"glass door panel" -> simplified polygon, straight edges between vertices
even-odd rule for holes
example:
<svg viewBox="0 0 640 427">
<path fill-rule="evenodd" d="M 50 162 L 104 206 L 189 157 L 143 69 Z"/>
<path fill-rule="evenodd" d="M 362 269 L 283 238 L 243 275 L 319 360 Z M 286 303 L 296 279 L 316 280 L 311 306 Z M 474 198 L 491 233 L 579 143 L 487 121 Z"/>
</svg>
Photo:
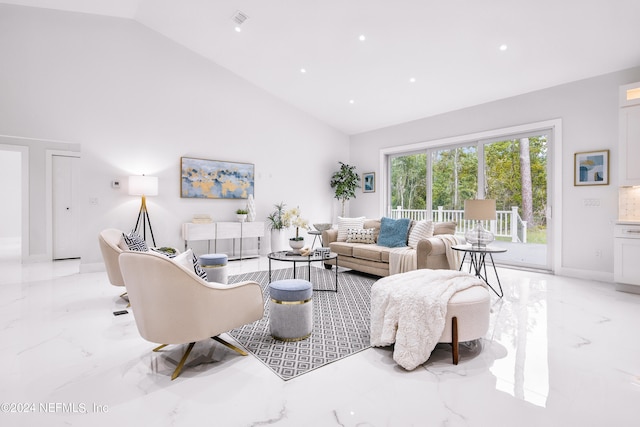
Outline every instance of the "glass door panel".
<svg viewBox="0 0 640 427">
<path fill-rule="evenodd" d="M 547 153 L 547 134 L 529 135 L 529 136 L 483 143 L 484 159 L 483 168 L 484 198 L 496 199 L 497 219 L 493 231 L 500 246 L 507 247 L 507 253 L 494 255 L 497 262 L 526 267 L 550 269 L 547 241 L 547 169 L 548 164 Z"/>
<path fill-rule="evenodd" d="M 433 150 L 432 155 L 432 209 L 437 210 L 440 206 L 446 209 L 464 209 L 464 200 L 476 197 L 478 184 L 477 174 L 478 170 L 477 147 L 474 145 L 461 147 Z"/>
<path fill-rule="evenodd" d="M 396 218 L 409 218 L 417 220 L 421 220 L 426 219 L 427 181 L 427 175 L 426 152 L 417 153 L 397 156 L 391 158 L 390 165 L 391 188 L 390 195 L 391 217 Z"/>
</svg>

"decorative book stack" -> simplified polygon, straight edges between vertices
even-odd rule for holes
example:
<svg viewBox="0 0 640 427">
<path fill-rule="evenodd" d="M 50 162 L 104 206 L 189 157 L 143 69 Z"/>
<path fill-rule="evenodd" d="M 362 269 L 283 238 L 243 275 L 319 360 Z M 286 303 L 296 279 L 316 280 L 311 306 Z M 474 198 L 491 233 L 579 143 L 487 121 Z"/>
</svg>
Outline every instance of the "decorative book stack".
<svg viewBox="0 0 640 427">
<path fill-rule="evenodd" d="M 192 219 L 192 223 L 199 224 L 208 224 L 213 222 L 211 217 L 209 216 L 211 215 L 203 214 L 195 214 Z"/>
</svg>

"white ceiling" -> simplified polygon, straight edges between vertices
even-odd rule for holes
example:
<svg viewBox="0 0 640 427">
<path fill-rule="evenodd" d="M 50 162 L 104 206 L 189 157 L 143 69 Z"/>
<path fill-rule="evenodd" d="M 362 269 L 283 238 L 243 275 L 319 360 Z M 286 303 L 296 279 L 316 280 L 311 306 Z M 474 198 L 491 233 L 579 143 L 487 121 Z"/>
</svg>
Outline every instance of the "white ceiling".
<svg viewBox="0 0 640 427">
<path fill-rule="evenodd" d="M 130 18 L 172 39 L 347 134 L 358 133 L 640 65 L 640 0 L 268 0 L 9 0 L 0 2 Z M 235 32 L 232 17 L 238 9 L 249 17 L 241 26 L 242 32 Z M 509 47 L 503 51 L 498 48 L 503 43 Z"/>
</svg>

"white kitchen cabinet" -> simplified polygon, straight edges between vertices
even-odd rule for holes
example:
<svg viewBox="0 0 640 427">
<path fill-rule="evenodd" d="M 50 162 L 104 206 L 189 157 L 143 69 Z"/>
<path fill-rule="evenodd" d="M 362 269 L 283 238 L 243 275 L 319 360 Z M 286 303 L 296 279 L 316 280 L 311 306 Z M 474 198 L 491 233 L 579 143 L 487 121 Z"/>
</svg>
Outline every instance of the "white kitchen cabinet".
<svg viewBox="0 0 640 427">
<path fill-rule="evenodd" d="M 632 84 L 620 86 L 619 99 L 619 186 L 633 186 L 640 185 L 640 155 L 640 82 Z"/>
<path fill-rule="evenodd" d="M 618 222 L 614 228 L 614 282 L 630 285 L 636 285 L 640 287 L 640 222 Z"/>
</svg>

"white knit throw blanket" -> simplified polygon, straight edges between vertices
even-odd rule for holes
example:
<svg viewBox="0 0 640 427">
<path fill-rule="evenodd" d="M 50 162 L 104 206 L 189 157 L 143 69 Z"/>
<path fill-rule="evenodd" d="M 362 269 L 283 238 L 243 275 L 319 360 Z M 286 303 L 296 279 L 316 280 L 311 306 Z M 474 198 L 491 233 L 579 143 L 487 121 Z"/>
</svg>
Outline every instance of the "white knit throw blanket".
<svg viewBox="0 0 640 427">
<path fill-rule="evenodd" d="M 485 286 L 482 281 L 469 273 L 451 270 L 434 270 L 423 269 L 389 276 L 375 282 L 371 290 L 371 346 L 388 346 L 395 343 L 393 358 L 403 368 L 411 370 L 428 360 L 431 353 L 440 338 L 445 326 L 447 304 L 452 295 L 471 286 Z"/>
<path fill-rule="evenodd" d="M 461 252 L 452 249 L 452 246 L 461 243 L 459 239 L 454 235 L 444 234 L 446 235 L 439 235 L 433 236 L 442 240 L 445 246 L 445 251 L 446 255 L 449 265 L 449 269 L 454 270 L 459 269 L 461 261 Z"/>
<path fill-rule="evenodd" d="M 417 254 L 416 250 L 410 247 L 403 247 L 399 248 L 393 248 L 389 253 L 389 274 L 392 275 L 412 271 L 417 269 Z"/>
<path fill-rule="evenodd" d="M 417 269 L 417 254 L 416 250 L 410 247 L 403 247 L 399 248 L 393 248 L 389 254 L 389 273 L 392 275 L 412 271 Z M 443 243 L 445 247 L 445 252 L 450 270 L 458 270 L 461 261 L 460 252 L 452 249 L 451 246 L 458 244 L 460 242 L 455 235 L 436 235 L 435 238 L 439 238 Z"/>
</svg>

